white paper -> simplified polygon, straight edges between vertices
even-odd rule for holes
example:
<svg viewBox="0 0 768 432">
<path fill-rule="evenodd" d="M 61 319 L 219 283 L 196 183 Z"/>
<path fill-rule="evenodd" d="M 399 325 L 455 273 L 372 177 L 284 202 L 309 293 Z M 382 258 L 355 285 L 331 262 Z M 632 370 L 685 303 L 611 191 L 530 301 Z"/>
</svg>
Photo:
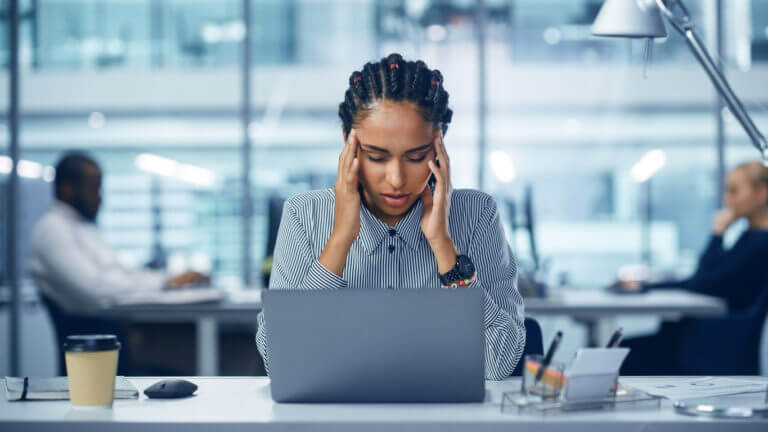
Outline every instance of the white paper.
<svg viewBox="0 0 768 432">
<path fill-rule="evenodd" d="M 656 378 L 644 379 L 639 383 L 632 383 L 632 387 L 652 395 L 664 397 L 673 400 L 680 400 L 737 394 L 752 392 L 766 391 L 766 383 L 753 382 L 728 378 L 711 377 L 681 378 L 671 377 L 667 378 Z"/>
</svg>

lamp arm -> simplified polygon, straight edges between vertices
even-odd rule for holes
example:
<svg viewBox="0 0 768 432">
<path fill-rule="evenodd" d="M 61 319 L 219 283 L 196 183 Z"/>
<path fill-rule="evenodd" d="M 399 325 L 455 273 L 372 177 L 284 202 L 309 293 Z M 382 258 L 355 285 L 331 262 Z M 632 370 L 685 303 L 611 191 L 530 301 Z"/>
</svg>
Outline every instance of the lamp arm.
<svg viewBox="0 0 768 432">
<path fill-rule="evenodd" d="M 731 112 L 741 125 L 751 140 L 753 144 L 760 152 L 764 162 L 768 163 L 768 143 L 765 138 L 757 128 L 741 102 L 732 89 L 724 75 L 717 67 L 703 44 L 695 32 L 688 13 L 681 0 L 673 0 L 683 10 L 684 14 L 682 18 L 675 16 L 662 0 L 656 0 L 658 5 L 673 27 L 683 36 L 692 52 L 707 74 L 718 93 L 725 101 Z"/>
</svg>

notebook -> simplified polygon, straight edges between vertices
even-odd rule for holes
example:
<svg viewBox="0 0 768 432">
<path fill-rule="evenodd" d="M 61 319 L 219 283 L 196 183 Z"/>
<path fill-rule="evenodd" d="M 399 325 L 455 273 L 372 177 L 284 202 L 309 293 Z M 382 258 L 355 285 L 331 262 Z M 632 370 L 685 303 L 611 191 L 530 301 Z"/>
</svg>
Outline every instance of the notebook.
<svg viewBox="0 0 768 432">
<path fill-rule="evenodd" d="M 27 391 L 25 400 L 65 400 L 69 399 L 69 386 L 67 377 L 41 378 L 29 377 L 28 382 Z M 115 382 L 114 399 L 129 399 L 138 397 L 138 391 L 124 376 L 117 376 Z M 5 377 L 6 396 L 7 400 L 22 400 L 22 396 L 24 388 L 24 378 L 20 377 Z"/>
</svg>

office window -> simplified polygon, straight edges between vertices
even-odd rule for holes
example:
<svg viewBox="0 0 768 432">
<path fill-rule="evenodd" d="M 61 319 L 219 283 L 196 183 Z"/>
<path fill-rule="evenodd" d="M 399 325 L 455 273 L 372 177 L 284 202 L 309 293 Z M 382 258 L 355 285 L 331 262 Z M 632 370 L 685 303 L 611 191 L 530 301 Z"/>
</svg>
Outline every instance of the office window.
<svg viewBox="0 0 768 432">
<path fill-rule="evenodd" d="M 38 199 L 35 213 L 38 217 L 53 198 L 46 172 L 66 150 L 85 150 L 96 158 L 104 172 L 103 203 L 98 222 L 100 230 L 127 263 L 169 268 L 173 273 L 188 268 L 211 270 L 216 278 L 239 278 L 242 266 L 239 227 L 242 219 L 240 153 L 242 137 L 237 108 L 241 99 L 238 67 L 244 30 L 240 1 L 133 1 L 39 0 L 33 17 L 37 30 L 34 38 L 22 38 L 22 43 L 39 61 L 22 63 L 22 157 L 43 167 L 38 179 L 29 179 Z M 24 223 L 32 226 L 36 218 L 29 218 Z"/>
<path fill-rule="evenodd" d="M 251 5 L 251 120 L 247 129 L 252 146 L 250 172 L 253 205 L 251 266 L 258 274 L 268 248 L 270 197 L 283 197 L 306 189 L 330 187 L 335 179 L 337 156 L 343 145 L 336 111 L 352 71 L 393 51 L 442 70 L 455 114 L 445 141 L 454 160 L 454 187 L 478 187 L 480 174 L 485 190 L 497 196 L 511 240 L 525 265 L 531 258 L 523 230 L 515 240 L 511 232 L 521 221 L 525 190 L 530 184 L 539 236 L 539 253 L 549 266 L 548 281 L 597 286 L 610 280 L 621 264 L 643 260 L 643 250 L 650 248 L 652 263 L 663 267 L 688 268 L 705 241 L 715 203 L 714 91 L 680 36 L 671 30 L 669 38 L 653 43 L 651 62 L 643 64 L 644 42 L 593 38 L 588 29 L 602 2 L 595 0 L 486 0 L 485 95 L 480 94 L 476 16 L 477 2 L 465 0 L 252 0 Z M 92 151 L 107 170 L 102 227 L 108 239 L 134 263 L 152 261 L 155 245 L 191 256 L 202 250 L 217 273 L 240 277 L 242 270 L 242 132 L 241 43 L 246 35 L 240 0 L 205 1 L 201 0 L 26 0 L 22 2 L 22 156 L 47 168 L 64 150 L 76 148 Z M 724 12 L 726 64 L 729 77 L 760 125 L 767 124 L 760 45 L 765 39 L 764 0 L 729 2 Z M 137 167 L 137 157 L 145 152 L 213 172 L 212 187 L 164 177 L 159 181 Z M 650 182 L 653 224 L 650 247 L 643 242 L 643 216 L 649 187 L 632 180 L 631 169 L 651 150 L 663 150 L 666 162 Z M 755 156 L 738 124 L 726 114 L 728 166 Z M 715 10 L 713 1 L 688 2 L 702 38 L 710 42 Z M 478 162 L 479 101 L 486 102 L 486 160 Z M 588 233 L 617 233 L 613 243 L 593 244 L 583 240 Z M 7 62 L 5 31 L 0 38 L 0 62 Z M 36 187 L 50 189 L 41 176 Z M 7 88 L 0 91 L 7 102 Z"/>
<path fill-rule="evenodd" d="M 239 16 L 240 2 L 236 0 L 224 0 L 213 2 L 197 0 L 38 0 L 30 18 L 34 27 L 34 35 L 22 45 L 30 53 L 36 67 L 43 69 L 107 69 L 122 68 L 231 66 L 238 63 L 238 46 L 245 34 L 245 28 Z"/>
<path fill-rule="evenodd" d="M 749 15 L 751 20 L 751 26 L 750 26 L 752 38 L 750 46 L 752 59 L 755 62 L 764 62 L 768 61 L 768 2 L 764 0 L 751 0 L 752 11 Z"/>
</svg>

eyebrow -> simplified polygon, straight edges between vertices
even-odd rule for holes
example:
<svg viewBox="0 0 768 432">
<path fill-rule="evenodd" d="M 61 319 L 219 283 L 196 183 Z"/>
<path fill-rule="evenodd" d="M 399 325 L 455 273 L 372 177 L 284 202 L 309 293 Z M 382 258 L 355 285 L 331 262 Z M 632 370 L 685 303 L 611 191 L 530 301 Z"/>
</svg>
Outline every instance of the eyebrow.
<svg viewBox="0 0 768 432">
<path fill-rule="evenodd" d="M 369 149 L 377 152 L 389 154 L 390 152 L 386 149 L 366 144 L 361 143 L 360 146 L 369 148 Z M 405 153 L 413 153 L 421 151 L 426 150 L 432 146 L 432 143 L 417 147 L 405 151 Z"/>
</svg>

